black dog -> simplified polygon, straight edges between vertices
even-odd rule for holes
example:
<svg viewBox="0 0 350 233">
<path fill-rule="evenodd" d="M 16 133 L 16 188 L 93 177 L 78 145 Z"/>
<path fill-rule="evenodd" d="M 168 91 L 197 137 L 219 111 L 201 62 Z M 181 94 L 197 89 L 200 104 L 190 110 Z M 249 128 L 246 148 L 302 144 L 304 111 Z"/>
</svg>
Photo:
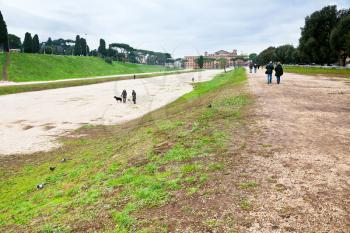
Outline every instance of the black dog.
<svg viewBox="0 0 350 233">
<path fill-rule="evenodd" d="M 122 98 L 120 97 L 114 96 L 114 97 L 118 103 L 118 101 L 122 102 Z"/>
</svg>

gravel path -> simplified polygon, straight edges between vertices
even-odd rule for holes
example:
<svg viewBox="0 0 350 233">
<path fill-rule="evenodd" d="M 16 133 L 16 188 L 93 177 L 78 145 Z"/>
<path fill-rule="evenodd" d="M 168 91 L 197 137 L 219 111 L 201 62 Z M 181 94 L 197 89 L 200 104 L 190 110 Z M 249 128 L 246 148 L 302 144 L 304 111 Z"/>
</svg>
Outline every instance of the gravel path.
<svg viewBox="0 0 350 233">
<path fill-rule="evenodd" d="M 250 138 L 250 151 L 244 172 L 252 175 L 259 185 L 258 189 L 249 196 L 253 206 L 252 210 L 244 214 L 252 223 L 241 227 L 241 232 L 350 232 L 350 86 L 346 84 L 350 80 L 332 78 L 287 74 L 283 76 L 281 85 L 277 85 L 274 78 L 274 84 L 267 86 L 264 72 L 259 70 L 259 74 L 249 74 L 249 88 L 256 99 L 256 107 L 257 122 L 254 127 L 263 130 Z"/>
<path fill-rule="evenodd" d="M 75 129 L 87 124 L 102 124 L 106 125 L 119 123 L 137 118 L 151 111 L 161 107 L 192 90 L 192 77 L 195 77 L 195 82 L 206 81 L 212 78 L 221 71 L 219 70 L 208 71 L 162 76 L 152 78 L 131 80 L 127 80 L 84 86 L 57 89 L 0 96 L 0 104 L 1 108 L 0 121 L 0 155 L 31 153 L 41 151 L 46 151 L 59 146 L 57 139 L 58 136 L 65 135 Z M 129 100 L 126 104 L 118 103 L 112 98 L 115 95 L 119 96 L 124 88 L 128 91 L 128 100 L 131 96 L 131 90 L 137 91 L 137 104 L 135 105 Z"/>
</svg>

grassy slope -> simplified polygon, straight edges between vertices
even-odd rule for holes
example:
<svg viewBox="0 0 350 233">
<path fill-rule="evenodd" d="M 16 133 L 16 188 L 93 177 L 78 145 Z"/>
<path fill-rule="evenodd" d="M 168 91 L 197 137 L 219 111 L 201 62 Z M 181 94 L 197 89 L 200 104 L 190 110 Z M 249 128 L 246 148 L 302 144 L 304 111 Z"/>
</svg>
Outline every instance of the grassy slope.
<svg viewBox="0 0 350 233">
<path fill-rule="evenodd" d="M 350 77 L 350 69 L 342 69 L 328 68 L 308 67 L 303 67 L 289 66 L 285 66 L 284 69 L 285 72 L 302 74 L 311 75 L 318 75 L 335 76 L 346 77 Z"/>
<path fill-rule="evenodd" d="M 238 85 L 246 79 L 245 71 L 241 69 L 220 75 L 211 81 L 195 85 L 195 90 L 167 106 L 143 117 L 120 126 L 94 126 L 87 125 L 78 130 L 76 134 L 88 134 L 85 138 L 63 140 L 64 144 L 63 148 L 47 153 L 39 153 L 32 156 L 33 161 L 28 164 L 28 160 L 18 160 L 15 166 L 11 162 L 1 164 L 0 174 L 3 178 L 0 182 L 0 231 L 18 231 L 25 230 L 49 232 L 91 231 L 138 232 L 166 232 L 169 228 L 165 221 L 152 218 L 147 210 L 160 208 L 176 197 L 193 197 L 199 192 L 204 192 L 206 182 L 210 181 L 212 174 L 221 170 L 227 165 L 221 161 L 231 135 L 227 131 L 239 126 L 242 111 L 248 102 L 248 96 L 236 90 Z M 42 182 L 48 183 L 44 189 L 36 191 L 36 185 Z M 65 164 L 58 161 L 64 157 L 70 158 Z M 48 166 L 58 166 L 54 172 L 49 171 Z M 212 103 L 213 108 L 207 108 L 208 103 Z"/>
<path fill-rule="evenodd" d="M 17 82 L 34 81 L 42 81 L 75 78 L 109 75 L 149 72 L 155 72 L 164 71 L 164 67 L 160 66 L 155 66 L 132 64 L 127 63 L 113 62 L 113 64 L 109 64 L 105 62 L 100 58 L 92 57 L 64 56 L 31 54 L 13 53 L 11 55 L 9 71 L 9 80 Z M 0 72 L 2 72 L 2 65 L 5 60 L 5 54 L 0 54 L 0 62 L 1 60 Z"/>
</svg>

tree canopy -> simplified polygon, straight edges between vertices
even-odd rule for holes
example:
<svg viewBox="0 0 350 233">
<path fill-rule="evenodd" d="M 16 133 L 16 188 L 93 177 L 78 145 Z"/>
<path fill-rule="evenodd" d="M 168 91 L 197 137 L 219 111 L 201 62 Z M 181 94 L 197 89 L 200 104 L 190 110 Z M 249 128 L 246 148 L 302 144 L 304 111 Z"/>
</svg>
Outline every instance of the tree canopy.
<svg viewBox="0 0 350 233">
<path fill-rule="evenodd" d="M 37 34 L 35 34 L 32 41 L 32 52 L 35 53 L 39 53 L 40 51 L 40 45 L 39 38 Z"/>
<path fill-rule="evenodd" d="M 9 50 L 8 43 L 8 35 L 7 26 L 3 18 L 1 11 L 0 12 L 0 49 L 1 47 L 4 51 L 8 51 Z"/>
<path fill-rule="evenodd" d="M 106 44 L 106 43 L 104 39 L 100 39 L 100 41 L 98 49 L 98 53 L 103 56 L 106 56 L 107 55 Z"/>
<path fill-rule="evenodd" d="M 76 37 L 74 49 L 74 55 L 79 56 L 82 54 L 82 49 L 80 36 L 78 34 Z"/>
<path fill-rule="evenodd" d="M 21 49 L 22 45 L 21 39 L 15 35 L 11 34 L 8 34 L 9 46 L 10 49 Z"/>
<path fill-rule="evenodd" d="M 200 69 L 202 69 L 204 65 L 204 58 L 202 55 L 200 56 L 196 59 L 196 62 Z"/>
<path fill-rule="evenodd" d="M 332 31 L 330 37 L 330 43 L 333 49 L 338 52 L 339 55 L 341 59 L 341 65 L 345 65 L 345 61 L 346 59 L 350 54 L 350 16 L 346 16 L 344 17 L 343 17 Z"/>
<path fill-rule="evenodd" d="M 32 53 L 33 51 L 33 40 L 31 34 L 32 33 L 27 32 L 26 31 L 24 40 L 23 45 L 23 52 L 28 53 Z"/>
</svg>

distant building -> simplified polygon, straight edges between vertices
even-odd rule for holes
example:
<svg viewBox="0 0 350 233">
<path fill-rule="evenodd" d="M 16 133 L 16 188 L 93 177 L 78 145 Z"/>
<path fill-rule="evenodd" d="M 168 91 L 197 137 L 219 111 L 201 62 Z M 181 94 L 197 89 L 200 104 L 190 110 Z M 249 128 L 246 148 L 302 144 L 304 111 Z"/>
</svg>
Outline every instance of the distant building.
<svg viewBox="0 0 350 233">
<path fill-rule="evenodd" d="M 210 54 L 207 52 L 204 53 L 204 57 L 205 59 L 204 63 L 203 68 L 208 69 L 219 69 L 220 67 L 220 61 L 217 59 L 223 58 L 227 60 L 227 67 L 231 67 L 235 65 L 244 65 L 245 61 L 242 59 L 237 59 L 235 58 L 242 57 L 246 57 L 247 55 L 242 54 L 238 56 L 237 51 L 235 48 L 232 52 L 229 52 L 224 50 L 220 50 L 212 54 Z M 185 56 L 185 68 L 190 69 L 194 69 L 199 68 L 196 62 L 199 56 Z"/>
</svg>

